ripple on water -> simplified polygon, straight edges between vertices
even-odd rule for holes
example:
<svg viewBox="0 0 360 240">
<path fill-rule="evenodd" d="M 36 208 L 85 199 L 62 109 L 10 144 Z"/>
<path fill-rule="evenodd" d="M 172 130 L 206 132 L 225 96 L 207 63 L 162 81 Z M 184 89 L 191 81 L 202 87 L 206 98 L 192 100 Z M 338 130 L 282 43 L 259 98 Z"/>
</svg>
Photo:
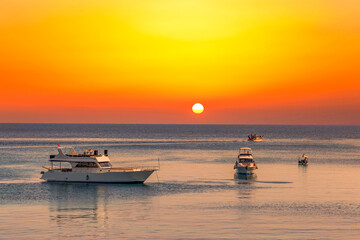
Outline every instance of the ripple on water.
<svg viewBox="0 0 360 240">
<path fill-rule="evenodd" d="M 252 201 L 248 201 L 246 202 L 241 202 L 238 204 L 232 204 L 220 207 L 222 208 L 231 209 L 235 209 L 248 212 L 252 212 L 258 214 L 268 214 L 280 216 L 326 216 L 339 216 L 343 217 L 345 216 L 355 218 L 360 216 L 360 203 L 356 202 L 340 202 L 336 201 L 318 202 L 301 201 L 291 202 L 282 201 L 276 202 L 272 202 L 268 203 Z M 214 207 L 209 207 L 209 209 L 214 208 L 219 208 L 219 206 Z"/>
</svg>

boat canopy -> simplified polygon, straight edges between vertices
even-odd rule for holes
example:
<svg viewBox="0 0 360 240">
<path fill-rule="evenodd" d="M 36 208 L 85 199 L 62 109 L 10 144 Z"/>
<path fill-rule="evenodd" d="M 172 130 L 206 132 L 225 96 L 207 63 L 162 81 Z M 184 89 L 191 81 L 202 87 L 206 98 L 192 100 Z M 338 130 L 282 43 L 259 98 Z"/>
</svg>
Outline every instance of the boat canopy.
<svg viewBox="0 0 360 240">
<path fill-rule="evenodd" d="M 241 148 L 239 149 L 241 150 L 251 150 L 251 148 L 245 147 Z"/>
<path fill-rule="evenodd" d="M 251 148 L 246 147 L 244 148 L 240 148 L 239 153 L 241 155 L 251 155 L 252 153 L 252 152 Z"/>
<path fill-rule="evenodd" d="M 305 154 L 303 154 L 299 156 L 299 159 L 308 159 L 309 157 Z"/>
<path fill-rule="evenodd" d="M 58 149 L 59 153 L 65 155 L 63 149 L 69 149 L 71 153 L 71 155 L 78 155 L 78 154 L 72 146 L 62 146 L 64 147 L 59 146 Z"/>
<path fill-rule="evenodd" d="M 57 155 L 50 155 L 50 157 L 49 161 L 52 162 L 109 162 L 107 155 L 103 154 L 98 154 L 98 151 L 96 150 L 89 149 L 84 152 L 85 153 L 80 154 L 75 151 L 73 147 L 69 146 L 59 146 L 58 149 L 59 154 Z M 104 151 L 107 153 L 107 150 Z"/>
</svg>

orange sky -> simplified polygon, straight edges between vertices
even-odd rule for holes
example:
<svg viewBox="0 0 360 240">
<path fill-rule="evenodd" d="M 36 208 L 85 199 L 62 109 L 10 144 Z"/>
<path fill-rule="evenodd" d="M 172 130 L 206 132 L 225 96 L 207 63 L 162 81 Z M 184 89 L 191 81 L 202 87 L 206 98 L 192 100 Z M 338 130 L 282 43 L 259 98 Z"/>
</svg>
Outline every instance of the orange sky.
<svg viewBox="0 0 360 240">
<path fill-rule="evenodd" d="M 356 0 L 305 0 L 299 1 L 277 0 L 113 0 L 96 1 L 74 0 L 53 1 L 49 0 L 2 0 L 0 4 L 0 72 L 1 87 L 0 102 L 0 122 L 121 123 L 203 123 L 238 124 L 360 124 L 360 2 Z M 190 111 L 195 102 L 203 103 L 205 110 L 203 114 L 197 116 Z"/>
</svg>

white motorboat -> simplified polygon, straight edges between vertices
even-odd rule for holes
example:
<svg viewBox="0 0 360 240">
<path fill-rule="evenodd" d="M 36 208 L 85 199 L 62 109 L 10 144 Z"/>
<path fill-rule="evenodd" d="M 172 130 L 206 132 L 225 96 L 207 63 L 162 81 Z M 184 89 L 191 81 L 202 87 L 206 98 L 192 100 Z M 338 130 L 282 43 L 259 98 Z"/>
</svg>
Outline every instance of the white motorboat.
<svg viewBox="0 0 360 240">
<path fill-rule="evenodd" d="M 263 138 L 265 137 L 261 136 L 260 136 L 256 134 L 252 134 L 248 136 L 248 141 L 259 142 L 259 141 L 263 141 Z"/>
<path fill-rule="evenodd" d="M 52 166 L 42 166 L 49 171 L 42 171 L 41 179 L 51 182 L 75 182 L 98 183 L 142 183 L 155 171 L 159 170 L 159 167 L 113 167 L 108 156 L 108 151 L 104 149 L 104 154 L 99 154 L 97 150 L 89 149 L 82 154 L 78 154 L 73 147 L 61 147 L 59 144 L 57 155 L 50 155 L 49 161 Z M 64 153 L 67 151 L 71 151 L 68 153 Z"/>
<path fill-rule="evenodd" d="M 298 161 L 298 165 L 307 166 L 309 162 L 309 159 L 307 155 L 303 154 L 300 156 L 299 155 Z"/>
<path fill-rule="evenodd" d="M 252 152 L 251 148 L 240 148 L 238 158 L 236 162 L 235 161 L 234 169 L 236 169 L 236 174 L 245 175 L 250 175 L 254 174 L 254 171 L 259 168 L 258 167 L 253 159 Z"/>
</svg>

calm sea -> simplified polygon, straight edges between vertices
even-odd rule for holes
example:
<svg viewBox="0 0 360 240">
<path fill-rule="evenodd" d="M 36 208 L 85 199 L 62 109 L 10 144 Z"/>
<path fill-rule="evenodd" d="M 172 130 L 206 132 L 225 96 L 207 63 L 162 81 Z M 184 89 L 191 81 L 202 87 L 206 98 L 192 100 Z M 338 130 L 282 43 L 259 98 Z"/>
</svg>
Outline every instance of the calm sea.
<svg viewBox="0 0 360 240">
<path fill-rule="evenodd" d="M 194 239 L 360 239 L 360 126 L 265 126 L 237 125 L 112 125 L 90 124 L 0 124 L 0 239 Z M 42 166 L 46 164 L 49 155 L 57 152 L 57 144 L 74 146 L 79 151 L 91 148 L 101 151 L 107 149 L 114 166 L 140 166 L 157 164 L 160 159 L 160 171 L 153 175 L 143 184 L 128 185 L 108 184 L 74 184 L 44 183 L 39 179 Z M 240 147 L 251 147 L 259 168 L 254 179 L 234 179 L 233 165 Z M 250 132 L 266 136 L 264 142 L 250 143 L 245 141 Z M 297 166 L 297 157 L 304 153 L 310 156 L 310 163 L 308 167 Z"/>
</svg>

